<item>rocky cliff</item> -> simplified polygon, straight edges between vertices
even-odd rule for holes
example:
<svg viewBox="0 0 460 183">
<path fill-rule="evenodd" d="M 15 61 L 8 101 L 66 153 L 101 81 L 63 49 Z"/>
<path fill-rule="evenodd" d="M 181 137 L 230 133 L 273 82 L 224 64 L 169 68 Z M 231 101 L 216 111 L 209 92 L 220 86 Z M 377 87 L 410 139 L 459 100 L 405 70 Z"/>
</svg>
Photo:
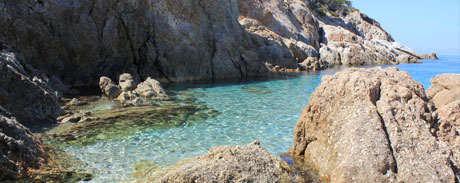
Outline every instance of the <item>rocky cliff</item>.
<svg viewBox="0 0 460 183">
<path fill-rule="evenodd" d="M 5 1 L 0 3 L 3 10 L 0 14 L 1 37 L 22 53 L 30 64 L 50 74 L 59 77 L 67 84 L 74 87 L 85 86 L 96 86 L 99 77 L 105 75 L 115 80 L 117 76 L 124 72 L 131 73 L 134 77 L 143 81 L 148 77 L 159 79 L 164 82 L 168 81 L 177 82 L 195 80 L 210 80 L 222 78 L 239 77 L 258 75 L 265 75 L 266 69 L 258 60 L 257 53 L 248 35 L 238 23 L 236 17 L 238 13 L 235 0 L 175 1 L 166 0 L 156 1 L 143 1 L 55 0 L 33 1 L 21 0 L 19 1 Z"/>
<path fill-rule="evenodd" d="M 46 164 L 47 157 L 39 139 L 32 134 L 27 128 L 22 125 L 13 117 L 0 105 L 0 176 L 0 180 L 12 180 L 23 177 L 27 177 L 30 169 L 36 169 L 40 168 Z"/>
<path fill-rule="evenodd" d="M 69 93 L 71 88 L 97 86 L 100 76 L 107 76 L 116 81 L 121 73 L 129 73 L 134 84 L 150 78 L 156 79 L 162 82 L 181 82 L 199 80 L 210 81 L 227 78 L 242 78 L 256 76 L 265 76 L 277 71 L 314 70 L 339 65 L 396 64 L 402 62 L 415 62 L 420 58 L 430 58 L 436 55 L 420 55 L 394 41 L 388 33 L 384 31 L 376 21 L 355 10 L 344 17 L 321 16 L 311 10 L 308 1 L 294 0 L 146 0 L 142 1 L 68 0 L 17 0 L 0 2 L 0 40 L 5 41 L 0 44 L 0 105 L 14 117 L 1 113 L 0 144 L 2 173 L 0 179 L 21 177 L 29 167 L 36 168 L 42 163 L 43 153 L 38 142 L 27 129 L 19 124 L 39 124 L 53 122 L 62 111 L 57 102 L 62 93 Z M 390 172 L 387 178 L 379 176 L 374 180 L 411 180 L 409 175 L 397 172 L 412 171 L 423 175 L 431 170 L 432 179 L 422 179 L 427 181 L 452 180 L 450 170 L 444 166 L 434 167 L 429 165 L 445 164 L 449 162 L 440 156 L 415 166 L 416 157 L 425 158 L 428 153 L 438 153 L 436 142 L 426 136 L 427 130 L 419 127 L 425 125 L 435 125 L 429 116 L 430 106 L 423 103 L 426 97 L 419 91 L 420 87 L 411 84 L 400 86 L 406 93 L 402 96 L 391 94 L 393 88 L 386 90 L 390 96 L 405 100 L 399 103 L 384 101 L 378 110 L 373 107 L 355 108 L 372 114 L 372 124 L 377 130 L 370 134 L 379 136 L 375 151 L 382 151 L 384 156 L 373 164 L 378 167 L 371 172 Z M 409 115 L 410 119 L 416 120 L 415 127 L 408 135 L 399 133 L 400 123 L 392 123 L 391 132 L 380 126 L 383 120 L 397 121 L 407 114 L 395 115 L 384 107 L 401 110 L 417 110 L 415 115 Z M 361 90 L 373 94 L 362 103 L 376 105 L 377 90 L 381 89 L 380 76 L 364 82 Z M 307 145 L 314 139 L 303 135 L 301 125 L 295 132 L 300 139 L 291 151 L 303 156 L 307 150 Z M 420 153 L 415 156 L 398 156 L 393 152 L 400 149 L 404 155 L 407 149 L 415 149 Z M 429 139 L 414 140 L 420 134 Z M 344 171 L 338 171 L 333 175 L 345 176 Z M 359 133 L 352 133 L 358 135 L 351 140 L 366 136 Z M 415 148 L 409 144 L 424 144 Z M 394 142 L 387 139 L 403 139 Z M 279 172 L 272 172 L 272 176 L 277 176 Z M 326 137 L 316 137 L 324 141 Z M 374 150 L 366 155 L 374 155 Z M 357 164 L 350 163 L 351 168 Z M 353 124 L 346 122 L 344 126 Z M 158 84 L 151 82 L 150 86 Z"/>
<path fill-rule="evenodd" d="M 341 17 L 335 17 L 328 14 L 320 14 L 310 9 L 313 5 L 311 1 L 288 0 L 265 0 L 261 1 L 245 0 L 238 0 L 239 23 L 250 33 L 259 53 L 263 53 L 261 59 L 272 60 L 271 64 L 277 64 L 281 67 L 293 68 L 298 67 L 307 70 L 315 70 L 338 65 L 365 65 L 384 64 L 413 63 L 420 59 L 436 59 L 435 54 L 429 55 L 420 55 L 409 48 L 405 47 L 394 41 L 390 34 L 383 29 L 378 22 L 355 9 L 349 8 L 351 12 Z"/>
<path fill-rule="evenodd" d="M 0 42 L 0 106 L 2 106 L 14 116 L 23 124 L 29 125 L 55 122 L 57 117 L 61 111 L 61 109 L 58 103 L 59 92 L 54 89 L 65 88 L 59 80 L 54 78 L 49 78 L 43 73 L 35 69 L 26 62 L 23 57 L 12 50 L 7 44 Z"/>
<path fill-rule="evenodd" d="M 226 78 L 238 78 L 267 75 L 271 71 L 303 69 L 319 69 L 336 65 L 396 64 L 400 62 L 413 62 L 422 56 L 394 42 L 390 35 L 382 29 L 376 21 L 357 11 L 353 11 L 344 17 L 337 18 L 327 15 L 318 15 L 310 10 L 310 1 L 292 0 L 228 0 L 156 1 L 148 0 L 144 1 L 56 0 L 47 0 L 35 1 L 19 0 L 0 2 L 2 9 L 0 13 L 0 37 L 24 55 L 26 62 L 45 73 L 50 77 L 60 78 L 68 87 L 96 86 L 99 76 L 108 76 L 114 80 L 119 75 L 126 72 L 132 74 L 137 81 L 142 81 L 149 77 L 164 82 L 177 82 L 197 80 L 212 80 Z"/>
<path fill-rule="evenodd" d="M 429 99 L 441 93 L 450 92 L 454 88 L 436 84 L 443 77 L 437 77 L 431 81 L 434 83 L 428 98 L 421 84 L 413 81 L 406 72 L 400 72 L 393 68 L 382 69 L 378 68 L 371 69 L 347 69 L 332 76 L 323 78 L 322 83 L 311 96 L 307 106 L 303 109 L 294 131 L 294 138 L 290 153 L 296 158 L 311 160 L 320 173 L 327 177 L 333 182 L 455 182 L 458 174 L 458 157 L 455 145 L 451 144 L 445 144 L 442 139 L 453 144 L 457 137 L 454 133 L 458 127 L 455 116 L 458 118 L 458 104 L 452 101 L 449 112 L 443 112 L 443 108 L 437 108 L 440 118 L 436 116 L 436 108 Z M 455 82 L 449 82 L 448 86 L 453 86 Z M 438 120 L 445 121 L 439 124 Z"/>
</svg>

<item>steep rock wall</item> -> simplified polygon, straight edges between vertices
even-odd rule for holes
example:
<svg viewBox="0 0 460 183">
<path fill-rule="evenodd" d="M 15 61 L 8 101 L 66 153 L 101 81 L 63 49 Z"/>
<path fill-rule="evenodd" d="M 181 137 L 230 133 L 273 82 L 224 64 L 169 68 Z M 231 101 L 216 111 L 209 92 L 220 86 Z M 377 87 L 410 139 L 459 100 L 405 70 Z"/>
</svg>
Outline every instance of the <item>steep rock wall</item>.
<svg viewBox="0 0 460 183">
<path fill-rule="evenodd" d="M 293 70 L 299 68 L 307 70 L 324 68 L 336 65 L 352 65 L 397 64 L 401 62 L 415 62 L 420 58 L 427 58 L 431 55 L 419 55 L 408 48 L 396 43 L 388 33 L 381 28 L 378 22 L 357 11 L 352 11 L 345 17 L 334 18 L 328 15 L 321 16 L 311 10 L 309 1 L 293 0 L 193 0 L 189 1 L 177 0 L 110 1 L 94 0 L 36 0 L 0 1 L 1 10 L 0 15 L 0 37 L 24 55 L 26 61 L 34 67 L 44 72 L 50 77 L 61 79 L 66 85 L 72 87 L 96 86 L 99 76 L 108 76 L 114 80 L 122 73 L 131 73 L 137 82 L 150 77 L 163 82 L 180 82 L 198 80 L 212 80 L 228 78 L 241 78 L 255 76 L 264 76 L 277 67 Z"/>
<path fill-rule="evenodd" d="M 0 5 L 2 9 L 0 13 L 1 37 L 22 53 L 30 64 L 44 71 L 48 74 L 57 76 L 70 86 L 77 87 L 91 85 L 95 86 L 98 78 L 104 74 L 115 80 L 118 75 L 127 71 L 137 78 L 142 80 L 148 77 L 158 78 L 162 81 L 170 81 L 175 82 L 197 80 L 209 80 L 223 78 L 234 78 L 258 75 L 265 75 L 266 69 L 264 65 L 258 62 L 257 53 L 246 33 L 237 22 L 236 0 L 196 0 L 188 1 L 176 0 L 172 1 L 168 0 L 155 1 L 151 0 L 140 1 L 66 0 L 48 0 L 38 1 L 21 0 L 17 1 L 1 1 Z"/>
</svg>

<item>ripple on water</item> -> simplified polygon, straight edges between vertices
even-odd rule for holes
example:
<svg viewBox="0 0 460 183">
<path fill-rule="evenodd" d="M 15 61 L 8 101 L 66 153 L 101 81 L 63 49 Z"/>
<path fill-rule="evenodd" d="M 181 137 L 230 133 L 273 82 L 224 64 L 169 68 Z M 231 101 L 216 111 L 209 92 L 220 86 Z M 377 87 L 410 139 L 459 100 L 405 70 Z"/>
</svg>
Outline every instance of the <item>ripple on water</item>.
<svg viewBox="0 0 460 183">
<path fill-rule="evenodd" d="M 96 176 L 91 182 L 117 182 L 129 178 L 133 173 L 137 175 L 142 167 L 151 166 L 159 167 L 170 165 L 184 158 L 205 154 L 212 146 L 227 145 L 245 145 L 257 138 L 266 150 L 275 155 L 280 155 L 288 151 L 292 141 L 293 130 L 301 110 L 307 103 L 309 96 L 320 83 L 323 75 L 333 74 L 336 70 L 328 70 L 286 79 L 259 82 L 205 85 L 187 85 L 175 86 L 168 88 L 168 92 L 177 99 L 170 104 L 179 105 L 203 105 L 210 109 L 218 111 L 220 115 L 213 118 L 207 118 L 207 113 L 200 113 L 202 119 L 199 123 L 175 125 L 169 128 L 153 128 L 149 130 L 143 130 L 139 128 L 126 134 L 122 134 L 119 138 L 106 139 L 101 141 L 95 141 L 85 146 L 77 145 L 71 145 L 65 146 L 65 151 L 86 163 L 79 166 L 93 172 Z M 446 72 L 460 73 L 460 68 L 458 58 L 451 59 L 443 59 L 436 61 L 427 61 L 423 64 L 403 64 L 399 66 L 401 70 L 407 70 L 412 76 L 414 80 L 422 82 L 427 89 L 427 74 L 430 78 L 436 74 Z M 430 67 L 429 73 L 425 73 Z"/>
</svg>

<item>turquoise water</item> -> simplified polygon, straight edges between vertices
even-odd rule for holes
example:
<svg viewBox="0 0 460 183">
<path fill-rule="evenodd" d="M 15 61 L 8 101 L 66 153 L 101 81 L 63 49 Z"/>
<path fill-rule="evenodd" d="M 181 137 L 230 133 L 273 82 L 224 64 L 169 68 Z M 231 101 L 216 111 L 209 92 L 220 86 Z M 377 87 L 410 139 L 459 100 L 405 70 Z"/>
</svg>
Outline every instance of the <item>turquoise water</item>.
<svg viewBox="0 0 460 183">
<path fill-rule="evenodd" d="M 97 175 L 91 182 L 117 182 L 128 179 L 132 171 L 132 167 L 139 161 L 153 161 L 156 166 L 167 166 L 185 158 L 205 154 L 212 146 L 227 145 L 245 145 L 255 140 L 259 140 L 264 148 L 274 155 L 278 156 L 288 151 L 292 140 L 293 130 L 301 110 L 307 103 L 309 96 L 320 83 L 322 76 L 332 74 L 342 69 L 336 68 L 312 73 L 304 73 L 296 77 L 265 81 L 221 84 L 182 85 L 172 86 L 167 89 L 170 94 L 178 98 L 194 98 L 197 102 L 219 111 L 221 115 L 215 119 L 209 119 L 193 125 L 183 125 L 178 127 L 145 132 L 140 132 L 128 136 L 122 140 L 100 142 L 87 146 L 67 146 L 64 151 L 85 162 L 80 167 Z M 460 64 L 459 57 L 442 56 L 440 60 L 425 60 L 423 64 L 403 64 L 396 66 L 403 70 L 408 71 L 414 80 L 421 82 L 425 88 L 429 87 L 429 79 L 440 73 L 460 73 Z"/>
</svg>

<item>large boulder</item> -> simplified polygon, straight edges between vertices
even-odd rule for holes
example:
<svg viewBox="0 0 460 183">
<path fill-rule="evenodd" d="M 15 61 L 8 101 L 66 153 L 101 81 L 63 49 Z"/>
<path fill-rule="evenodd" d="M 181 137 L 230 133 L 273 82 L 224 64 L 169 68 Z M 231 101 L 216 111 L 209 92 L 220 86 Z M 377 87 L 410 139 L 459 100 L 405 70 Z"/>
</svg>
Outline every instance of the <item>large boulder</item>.
<svg viewBox="0 0 460 183">
<path fill-rule="evenodd" d="M 136 84 L 134 80 L 134 79 L 131 74 L 127 73 L 124 73 L 119 76 L 119 86 L 123 92 L 131 91 L 135 89 L 136 88 Z"/>
<path fill-rule="evenodd" d="M 246 146 L 221 146 L 212 148 L 209 152 L 202 156 L 196 158 L 174 170 L 168 172 L 162 177 L 156 180 L 159 182 L 180 182 L 184 183 L 203 182 L 258 182 L 262 183 L 267 182 L 292 182 L 290 175 L 291 169 L 287 163 L 271 155 L 261 147 L 259 142 L 256 141 Z M 150 178 L 156 174 L 151 174 Z"/>
<path fill-rule="evenodd" d="M 460 178 L 460 131 L 460 74 L 443 74 L 435 77 L 431 79 L 431 85 L 427 92 L 427 96 L 434 104 L 437 109 L 436 114 L 438 118 L 438 122 L 436 128 L 436 135 L 442 143 L 447 154 L 449 155 L 454 167 L 456 167 L 456 174 L 457 178 Z"/>
<path fill-rule="evenodd" d="M 107 96 L 110 99 L 114 99 L 118 97 L 122 92 L 122 91 L 119 86 L 116 85 L 110 78 L 103 76 L 99 79 L 99 86 L 103 94 Z"/>
<path fill-rule="evenodd" d="M 13 117 L 0 105 L 0 177 L 0 181 L 11 180 L 27 177 L 30 169 L 37 169 L 42 167 L 47 162 L 47 157 L 39 139 L 34 136 L 27 128 L 22 125 Z"/>
<path fill-rule="evenodd" d="M 400 72 L 395 68 L 373 68 L 371 69 L 347 69 L 332 76 L 325 76 L 321 83 L 311 96 L 307 106 L 303 109 L 298 122 L 294 130 L 294 138 L 290 152 L 294 158 L 304 158 L 310 160 L 321 173 L 330 177 L 332 182 L 454 182 L 455 178 L 451 163 L 433 134 L 436 120 L 432 116 L 433 106 L 429 103 L 421 84 L 412 80 L 407 72 Z"/>
<path fill-rule="evenodd" d="M 56 118 L 62 111 L 58 102 L 58 92 L 54 91 L 48 84 L 49 79 L 42 73 L 36 70 L 26 63 L 21 55 L 11 50 L 7 45 L 2 42 L 0 46 L 0 104 L 17 118 L 17 120 L 23 124 L 30 125 L 45 123 L 52 123 L 56 122 Z"/>
<path fill-rule="evenodd" d="M 427 89 L 427 95 L 429 99 L 433 101 L 433 102 L 438 108 L 451 102 L 453 102 L 456 100 L 460 100 L 460 74 L 441 74 L 443 75 L 438 75 L 430 80 L 431 84 L 430 88 Z"/>
<path fill-rule="evenodd" d="M 145 81 L 139 84 L 134 92 L 141 96 L 142 97 L 152 99 L 168 99 L 168 96 L 165 91 L 162 87 L 159 81 L 156 80 L 151 78 L 147 78 Z"/>
</svg>

